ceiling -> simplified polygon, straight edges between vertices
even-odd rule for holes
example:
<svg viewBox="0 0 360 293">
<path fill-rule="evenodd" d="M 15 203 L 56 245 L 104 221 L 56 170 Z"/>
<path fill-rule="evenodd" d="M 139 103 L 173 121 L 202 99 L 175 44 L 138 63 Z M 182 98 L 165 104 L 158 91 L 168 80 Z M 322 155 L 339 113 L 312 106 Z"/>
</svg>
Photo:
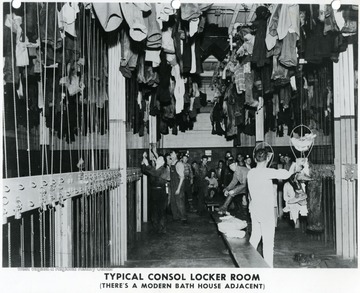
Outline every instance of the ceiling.
<svg viewBox="0 0 360 293">
<path fill-rule="evenodd" d="M 239 11 L 238 14 L 234 22 L 246 23 L 248 17 L 250 13 L 251 5 L 239 4 L 224 4 L 222 5 L 214 5 L 206 12 L 207 22 L 217 24 L 221 27 L 229 27 L 233 18 L 234 13 L 238 7 Z"/>
</svg>

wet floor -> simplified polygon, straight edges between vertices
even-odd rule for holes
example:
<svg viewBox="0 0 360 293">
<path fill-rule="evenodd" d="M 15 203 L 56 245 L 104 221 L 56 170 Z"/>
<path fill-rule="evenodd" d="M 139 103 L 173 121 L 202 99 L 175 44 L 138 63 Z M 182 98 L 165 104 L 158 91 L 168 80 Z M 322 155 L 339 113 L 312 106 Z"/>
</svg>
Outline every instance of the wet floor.
<svg viewBox="0 0 360 293">
<path fill-rule="evenodd" d="M 194 213 L 188 213 L 189 218 L 188 225 L 184 225 L 180 222 L 171 221 L 170 214 L 168 217 L 166 234 L 157 234 L 153 232 L 150 223 L 144 223 L 142 232 L 138 233 L 136 242 L 132 244 L 128 252 L 128 260 L 124 267 L 132 267 L 147 268 L 160 267 L 183 268 L 189 267 L 208 268 L 227 268 L 236 267 L 230 255 L 226 254 L 227 248 L 222 238 L 218 233 L 216 224 L 213 221 L 209 213 L 201 216 Z M 295 253 L 301 253 L 306 256 L 312 254 L 317 261 L 314 267 L 312 262 L 308 267 L 328 268 L 352 268 L 357 267 L 357 262 L 349 260 L 344 260 L 336 256 L 333 244 L 326 244 L 322 241 L 314 239 L 301 229 L 295 229 L 288 219 L 283 219 L 278 221 L 278 226 L 276 230 L 274 254 L 274 268 L 298 268 L 307 267 L 294 260 Z M 261 254 L 261 244 L 258 249 Z"/>
</svg>

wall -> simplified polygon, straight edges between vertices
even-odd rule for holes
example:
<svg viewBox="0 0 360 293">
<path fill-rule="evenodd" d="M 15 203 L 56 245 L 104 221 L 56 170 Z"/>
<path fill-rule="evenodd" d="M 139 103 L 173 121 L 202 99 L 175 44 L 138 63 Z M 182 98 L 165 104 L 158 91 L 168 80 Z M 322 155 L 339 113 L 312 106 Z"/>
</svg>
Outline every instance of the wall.
<svg viewBox="0 0 360 293">
<path fill-rule="evenodd" d="M 133 134 L 133 132 L 132 131 L 128 131 L 126 135 L 127 157 L 127 166 L 130 167 L 140 167 L 143 152 L 149 150 L 149 136 L 145 130 L 145 132 L 143 137 L 141 137 L 137 134 Z"/>
<path fill-rule="evenodd" d="M 163 137 L 160 145 L 163 148 L 177 148 L 180 146 L 184 148 L 200 148 L 205 146 L 209 148 L 222 147 L 233 147 L 233 141 L 228 141 L 222 136 L 212 135 L 210 130 L 212 130 L 209 113 L 200 113 L 197 117 L 197 121 L 194 125 L 194 129 L 177 135 L 170 134 Z M 285 135 L 282 137 L 277 137 L 275 132 L 269 132 L 265 134 L 265 141 L 272 146 L 285 146 L 289 147 L 289 136 Z M 322 135 L 319 131 L 314 131 L 316 136 L 314 145 L 331 145 L 331 137 Z M 241 147 L 255 147 L 255 137 L 245 135 L 241 133 Z"/>
</svg>

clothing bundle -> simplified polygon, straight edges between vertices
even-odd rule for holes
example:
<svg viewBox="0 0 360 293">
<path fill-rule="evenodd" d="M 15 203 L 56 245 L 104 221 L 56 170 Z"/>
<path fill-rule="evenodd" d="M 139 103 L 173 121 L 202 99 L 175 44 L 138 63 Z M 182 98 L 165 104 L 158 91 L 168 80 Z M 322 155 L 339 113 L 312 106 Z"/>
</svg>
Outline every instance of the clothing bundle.
<svg viewBox="0 0 360 293">
<path fill-rule="evenodd" d="M 220 232 L 224 233 L 227 237 L 234 238 L 241 238 L 245 237 L 246 232 L 242 230 L 247 227 L 247 222 L 234 217 L 230 215 L 220 217 L 221 222 L 218 223 L 218 228 Z"/>
<path fill-rule="evenodd" d="M 29 127 L 35 127 L 39 125 L 39 113 L 43 113 L 46 125 L 60 138 L 64 138 L 68 142 L 74 141 L 76 136 L 85 135 L 89 132 L 97 132 L 103 134 L 107 131 L 106 117 L 108 98 L 107 90 L 108 86 L 107 47 L 98 27 L 90 5 L 79 3 L 25 3 L 18 9 L 11 8 L 9 3 L 4 5 L 4 33 L 3 37 L 4 59 L 4 97 L 6 110 L 7 129 L 15 129 L 14 118 L 21 125 L 27 126 L 26 112 L 29 111 Z M 18 112 L 15 118 L 14 109 Z"/>
<path fill-rule="evenodd" d="M 345 5 L 339 10 L 335 10 L 329 5 L 271 4 L 273 5 L 257 5 L 252 23 L 235 23 L 232 33 L 233 50 L 228 52 L 227 56 L 219 61 L 213 75 L 212 84 L 215 94 L 214 104 L 211 121 L 213 128 L 212 134 L 223 135 L 229 140 L 233 139 L 235 145 L 240 145 L 239 137 L 240 133 L 254 135 L 255 130 L 254 121 L 255 114 L 258 109 L 264 107 L 265 116 L 264 123 L 264 131 L 275 131 L 278 136 L 289 135 L 295 126 L 304 123 L 312 129 L 321 130 L 326 135 L 331 134 L 332 116 L 332 74 L 331 70 L 332 62 L 337 62 L 339 53 L 345 51 L 348 43 L 354 43 L 354 35 L 357 31 L 357 26 L 354 22 L 357 18 L 356 7 Z M 260 98 L 264 100 L 263 104 L 259 104 Z"/>
<path fill-rule="evenodd" d="M 149 120 L 148 115 L 156 116 L 158 125 L 158 138 L 171 132 L 175 134 L 192 129 L 201 105 L 201 99 L 206 101 L 206 95 L 200 91 L 199 74 L 203 71 L 202 66 L 200 42 L 199 34 L 203 32 L 205 21 L 204 12 L 210 8 L 212 4 L 200 4 L 188 3 L 182 4 L 179 10 L 173 9 L 170 4 L 160 3 L 93 3 L 93 9 L 103 28 L 107 32 L 120 30 L 121 34 L 122 58 L 120 64 L 120 70 L 125 78 L 135 80 L 128 83 L 131 94 L 126 97 L 131 106 L 131 113 L 128 118 L 135 133 L 142 136 Z M 144 111 L 143 104 L 149 105 L 149 111 Z"/>
</svg>

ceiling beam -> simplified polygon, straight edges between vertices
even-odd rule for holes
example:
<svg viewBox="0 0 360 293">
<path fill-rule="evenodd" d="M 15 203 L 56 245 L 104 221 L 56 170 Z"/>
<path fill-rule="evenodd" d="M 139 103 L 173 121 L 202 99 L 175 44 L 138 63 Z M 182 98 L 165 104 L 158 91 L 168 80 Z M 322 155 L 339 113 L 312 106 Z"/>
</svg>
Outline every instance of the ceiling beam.
<svg viewBox="0 0 360 293">
<path fill-rule="evenodd" d="M 238 16 L 239 12 L 242 7 L 242 5 L 240 4 L 236 4 L 236 6 L 235 6 L 233 15 L 228 29 L 228 33 L 230 36 L 234 27 L 235 22 Z"/>
</svg>

